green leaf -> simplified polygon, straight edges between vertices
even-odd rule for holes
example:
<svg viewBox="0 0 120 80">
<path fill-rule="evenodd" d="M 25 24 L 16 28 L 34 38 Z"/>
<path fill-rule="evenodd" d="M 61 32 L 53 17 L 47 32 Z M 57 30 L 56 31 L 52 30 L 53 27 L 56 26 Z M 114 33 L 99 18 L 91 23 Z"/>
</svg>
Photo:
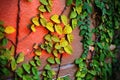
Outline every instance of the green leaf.
<svg viewBox="0 0 120 80">
<path fill-rule="evenodd" d="M 10 74 L 10 70 L 9 69 L 4 67 L 4 68 L 1 69 L 0 72 L 1 70 L 0 74 L 7 76 L 11 75 Z"/>
<path fill-rule="evenodd" d="M 82 10 L 82 5 L 78 5 L 80 6 L 76 6 L 76 10 L 78 14 L 81 14 Z"/>
<path fill-rule="evenodd" d="M 32 71 L 33 75 L 39 75 L 39 73 L 37 72 L 39 72 L 37 68 L 36 67 L 32 67 Z"/>
<path fill-rule="evenodd" d="M 13 71 L 15 71 L 17 67 L 17 66 L 16 62 L 14 58 L 12 58 L 11 63 L 12 72 Z"/>
<path fill-rule="evenodd" d="M 75 2 L 76 6 L 79 6 L 82 2 L 82 0 L 77 0 L 75 1 L 76 3 Z"/>
<path fill-rule="evenodd" d="M 60 58 L 55 58 L 55 62 L 58 64 L 60 64 Z"/>
<path fill-rule="evenodd" d="M 48 12 L 51 12 L 52 11 L 52 7 L 49 5 L 46 6 Z"/>
<path fill-rule="evenodd" d="M 33 16 L 32 21 L 34 24 L 34 25 L 39 26 L 40 25 L 39 22 L 39 18 L 38 17 L 34 17 Z"/>
<path fill-rule="evenodd" d="M 47 20 L 44 18 L 40 18 L 40 21 L 41 25 L 45 27 L 47 23 Z"/>
<path fill-rule="evenodd" d="M 56 43 L 55 45 L 55 49 L 60 49 L 61 47 L 59 43 Z"/>
<path fill-rule="evenodd" d="M 48 41 L 51 41 L 51 37 L 53 37 L 49 34 L 45 35 L 44 39 Z"/>
<path fill-rule="evenodd" d="M 69 54 L 72 54 L 73 52 L 71 45 L 66 45 L 68 46 L 64 47 L 65 52 Z"/>
<path fill-rule="evenodd" d="M 72 34 L 67 34 L 67 39 L 69 43 L 72 43 L 73 39 L 74 39 Z"/>
<path fill-rule="evenodd" d="M 39 60 L 41 59 L 37 56 L 35 56 L 34 58 L 35 60 Z"/>
<path fill-rule="evenodd" d="M 73 2 L 73 0 L 67 0 L 67 6 L 70 6 Z"/>
<path fill-rule="evenodd" d="M 0 21 L 0 25 L 3 25 L 5 23 L 2 21 Z"/>
<path fill-rule="evenodd" d="M 17 75 L 22 78 L 22 76 L 24 72 L 22 67 L 18 67 L 18 69 L 16 71 Z"/>
<path fill-rule="evenodd" d="M 39 6 L 38 10 L 42 12 L 46 12 L 46 10 L 44 6 L 45 5 L 40 5 L 42 6 Z"/>
<path fill-rule="evenodd" d="M 0 32 L 0 39 L 3 39 L 4 37 L 4 33 Z"/>
<path fill-rule="evenodd" d="M 66 16 L 65 15 L 61 15 L 61 20 L 64 25 L 67 25 L 68 21 Z"/>
<path fill-rule="evenodd" d="M 77 19 L 72 19 L 72 29 L 75 29 L 77 26 Z"/>
<path fill-rule="evenodd" d="M 3 46 L 6 46 L 8 42 L 9 41 L 5 38 L 3 38 L 1 42 L 2 47 Z"/>
<path fill-rule="evenodd" d="M 0 26 L 0 32 L 4 32 L 4 27 L 2 26 Z"/>
<path fill-rule="evenodd" d="M 46 27 L 50 32 L 54 32 L 53 23 L 52 22 L 48 22 L 46 25 Z"/>
<path fill-rule="evenodd" d="M 68 34 L 72 32 L 72 29 L 70 25 L 66 25 L 63 30 L 64 35 L 65 34 Z"/>
<path fill-rule="evenodd" d="M 24 60 L 24 53 L 22 52 L 20 53 L 19 54 L 16 62 L 19 63 L 23 62 Z"/>
<path fill-rule="evenodd" d="M 32 61 L 31 59 L 30 64 L 35 67 L 36 65 L 33 59 Z"/>
<path fill-rule="evenodd" d="M 58 57 L 58 52 L 55 48 L 55 50 L 53 50 L 53 55 L 56 57 Z"/>
<path fill-rule="evenodd" d="M 45 65 L 44 69 L 47 70 L 51 70 L 51 66 L 48 64 L 46 65 Z"/>
<path fill-rule="evenodd" d="M 23 66 L 24 70 L 29 74 L 30 74 L 30 66 L 31 68 L 30 64 L 26 63 L 24 63 Z"/>
<path fill-rule="evenodd" d="M 29 75 L 23 75 L 23 76 L 22 80 L 33 80 L 31 76 Z"/>
<path fill-rule="evenodd" d="M 61 35 L 63 33 L 62 30 L 62 26 L 60 25 L 55 25 L 55 31 L 59 34 Z"/>
<path fill-rule="evenodd" d="M 60 23 L 59 16 L 56 14 L 55 14 L 51 16 L 51 20 L 56 23 L 59 24 Z"/>
<path fill-rule="evenodd" d="M 47 47 L 46 49 L 48 53 L 51 53 L 52 51 L 52 47 L 48 46 Z"/>
<path fill-rule="evenodd" d="M 44 5 L 48 5 L 48 4 L 47 0 L 38 0 Z"/>
<path fill-rule="evenodd" d="M 92 12 L 92 7 L 90 6 L 91 5 L 86 2 L 84 2 L 83 9 L 86 9 L 89 14 L 93 13 Z"/>
<path fill-rule="evenodd" d="M 37 49 L 36 51 L 35 49 L 35 53 L 38 57 L 39 56 L 42 54 L 41 50 Z"/>
<path fill-rule="evenodd" d="M 76 18 L 77 14 L 76 11 L 72 11 L 70 14 L 70 19 L 75 18 Z"/>
<path fill-rule="evenodd" d="M 53 34 L 52 39 L 54 42 L 59 42 L 60 41 L 58 37 L 54 35 Z"/>
<path fill-rule="evenodd" d="M 50 63 L 53 64 L 55 64 L 55 62 L 54 57 L 50 57 L 46 60 Z"/>
<path fill-rule="evenodd" d="M 41 66 L 41 63 L 40 59 L 36 61 L 36 64 L 39 66 Z"/>
</svg>

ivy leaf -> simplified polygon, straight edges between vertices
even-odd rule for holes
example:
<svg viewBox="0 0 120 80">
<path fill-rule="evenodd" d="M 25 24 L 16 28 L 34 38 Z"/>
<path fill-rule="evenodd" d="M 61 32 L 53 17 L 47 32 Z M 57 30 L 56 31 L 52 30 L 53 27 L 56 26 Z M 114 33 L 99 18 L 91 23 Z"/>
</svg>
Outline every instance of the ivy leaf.
<svg viewBox="0 0 120 80">
<path fill-rule="evenodd" d="M 46 60 L 50 63 L 53 64 L 55 64 L 55 62 L 54 57 L 50 57 Z"/>
<path fill-rule="evenodd" d="M 52 0 L 48 0 L 49 5 L 52 6 L 53 2 L 52 4 Z"/>
<path fill-rule="evenodd" d="M 64 25 L 67 25 L 68 21 L 66 16 L 65 15 L 61 15 L 61 20 Z"/>
<path fill-rule="evenodd" d="M 4 68 L 1 69 L 0 72 L 1 70 L 0 74 L 7 76 L 11 75 L 10 74 L 10 70 L 9 69 L 4 67 Z"/>
<path fill-rule="evenodd" d="M 73 2 L 73 0 L 67 0 L 67 6 L 70 6 Z"/>
<path fill-rule="evenodd" d="M 46 27 L 49 31 L 54 32 L 53 23 L 52 22 L 48 22 L 46 25 Z"/>
<path fill-rule="evenodd" d="M 11 63 L 12 72 L 13 71 L 15 71 L 17 67 L 17 66 L 16 62 L 14 58 L 12 58 Z"/>
<path fill-rule="evenodd" d="M 48 64 L 43 68 L 46 70 L 51 70 L 51 66 Z"/>
<path fill-rule="evenodd" d="M 53 55 L 56 57 L 58 57 L 58 52 L 55 48 L 55 50 L 53 50 Z"/>
<path fill-rule="evenodd" d="M 77 19 L 72 19 L 72 29 L 75 29 L 77 26 Z"/>
<path fill-rule="evenodd" d="M 61 47 L 62 46 L 58 43 L 55 44 L 55 49 L 60 49 Z"/>
<path fill-rule="evenodd" d="M 40 5 L 42 6 L 39 6 L 38 10 L 42 12 L 46 12 L 46 10 L 44 6 L 45 5 Z"/>
<path fill-rule="evenodd" d="M 48 4 L 47 0 L 38 0 L 44 5 L 48 5 Z"/>
<path fill-rule="evenodd" d="M 93 13 L 92 12 L 92 7 L 86 2 L 84 2 L 83 9 L 86 9 L 89 14 Z"/>
<path fill-rule="evenodd" d="M 10 34 L 14 33 L 16 31 L 14 27 L 12 26 L 7 26 L 4 31 L 5 33 Z"/>
<path fill-rule="evenodd" d="M 50 38 L 55 42 L 59 42 L 60 41 L 58 37 L 54 35 Z"/>
<path fill-rule="evenodd" d="M 10 60 L 14 57 L 15 51 L 15 47 L 12 45 L 10 48 L 10 56 L 11 54 L 10 59 Z"/>
<path fill-rule="evenodd" d="M 56 23 L 59 24 L 60 22 L 59 17 L 56 13 L 55 15 L 51 16 L 51 20 Z"/>
<path fill-rule="evenodd" d="M 36 51 L 35 49 L 35 53 L 38 57 L 39 56 L 42 54 L 41 50 L 37 49 Z"/>
<path fill-rule="evenodd" d="M 2 21 L 0 21 L 0 25 L 3 25 L 5 23 Z"/>
<path fill-rule="evenodd" d="M 60 41 L 60 46 L 63 47 L 67 46 L 68 44 L 67 40 L 64 39 L 66 38 L 62 38 Z"/>
<path fill-rule="evenodd" d="M 78 14 L 81 14 L 82 10 L 82 5 L 78 5 L 80 6 L 76 6 L 76 10 Z"/>
<path fill-rule="evenodd" d="M 65 52 L 69 54 L 72 54 L 73 52 L 71 45 L 66 45 L 68 46 L 64 47 Z"/>
<path fill-rule="evenodd" d="M 73 39 L 73 35 L 71 34 L 67 34 L 67 39 L 69 43 L 72 43 Z"/>
<path fill-rule="evenodd" d="M 31 30 L 34 32 L 36 32 L 36 29 L 34 24 L 31 25 Z"/>
<path fill-rule="evenodd" d="M 33 75 L 39 75 L 38 71 L 36 67 L 32 67 L 32 71 Z"/>
<path fill-rule="evenodd" d="M 24 53 L 22 52 L 20 53 L 19 54 L 16 62 L 19 63 L 23 62 L 24 60 Z"/>
<path fill-rule="evenodd" d="M 41 63 L 40 59 L 36 61 L 36 64 L 39 66 L 41 66 Z"/>
<path fill-rule="evenodd" d="M 63 30 L 64 35 L 65 34 L 68 34 L 72 32 L 72 29 L 70 25 L 66 25 Z"/>
<path fill-rule="evenodd" d="M 32 60 L 31 59 L 30 64 L 35 67 L 36 65 L 34 61 Z"/>
<path fill-rule="evenodd" d="M 3 46 L 6 46 L 8 42 L 9 41 L 5 38 L 3 38 L 1 42 L 2 47 Z"/>
<path fill-rule="evenodd" d="M 76 6 L 79 6 L 82 2 L 82 0 L 76 0 L 75 3 L 76 1 Z"/>
<path fill-rule="evenodd" d="M 76 11 L 72 11 L 70 14 L 70 19 L 75 18 L 76 18 L 77 14 Z"/>
<path fill-rule="evenodd" d="M 49 5 L 46 6 L 48 12 L 51 12 L 52 11 L 52 7 Z"/>
<path fill-rule="evenodd" d="M 41 25 L 45 27 L 47 23 L 47 20 L 44 18 L 40 18 L 40 21 Z"/>
<path fill-rule="evenodd" d="M 22 80 L 33 80 L 31 76 L 29 75 L 23 75 Z"/>
<path fill-rule="evenodd" d="M 51 36 L 52 35 L 48 34 L 46 35 L 45 35 L 44 39 L 48 41 L 51 41 Z"/>
<path fill-rule="evenodd" d="M 62 54 L 62 53 L 66 53 L 64 51 L 64 48 L 61 48 L 57 51 Z"/>
<path fill-rule="evenodd" d="M 2 26 L 0 26 L 0 32 L 4 32 L 4 27 Z"/>
<path fill-rule="evenodd" d="M 38 17 L 34 17 L 33 19 L 32 17 L 32 23 L 33 21 L 34 25 L 39 26 L 40 25 L 39 22 L 39 18 Z"/>
<path fill-rule="evenodd" d="M 62 34 L 62 26 L 60 25 L 55 25 L 55 30 L 58 34 Z"/>
<path fill-rule="evenodd" d="M 31 68 L 30 64 L 26 63 L 24 63 L 23 66 L 24 70 L 29 74 L 30 74 L 30 66 Z"/>
<path fill-rule="evenodd" d="M 0 39 L 4 38 L 4 33 L 0 32 Z"/>
<path fill-rule="evenodd" d="M 19 67 L 16 71 L 17 75 L 22 78 L 22 76 L 24 72 L 22 67 Z"/>
<path fill-rule="evenodd" d="M 51 53 L 52 51 L 52 47 L 48 46 L 47 47 L 46 49 L 48 53 Z"/>
<path fill-rule="evenodd" d="M 36 60 L 40 60 L 38 56 L 35 56 L 34 59 Z"/>
<path fill-rule="evenodd" d="M 55 58 L 55 62 L 58 64 L 60 64 L 60 58 Z"/>
</svg>

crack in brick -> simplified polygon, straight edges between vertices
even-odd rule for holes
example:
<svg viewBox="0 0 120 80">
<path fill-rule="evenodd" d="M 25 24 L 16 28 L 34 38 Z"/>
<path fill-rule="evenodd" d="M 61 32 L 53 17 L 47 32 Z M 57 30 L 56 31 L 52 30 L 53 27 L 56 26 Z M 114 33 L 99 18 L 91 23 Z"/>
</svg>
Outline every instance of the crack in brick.
<svg viewBox="0 0 120 80">
<path fill-rule="evenodd" d="M 15 51 L 15 55 L 17 52 L 18 40 L 19 31 L 19 27 L 20 17 L 20 0 L 18 0 L 18 5 L 17 3 L 18 11 L 17 15 L 16 28 L 16 41 L 15 46 L 16 44 Z"/>
</svg>

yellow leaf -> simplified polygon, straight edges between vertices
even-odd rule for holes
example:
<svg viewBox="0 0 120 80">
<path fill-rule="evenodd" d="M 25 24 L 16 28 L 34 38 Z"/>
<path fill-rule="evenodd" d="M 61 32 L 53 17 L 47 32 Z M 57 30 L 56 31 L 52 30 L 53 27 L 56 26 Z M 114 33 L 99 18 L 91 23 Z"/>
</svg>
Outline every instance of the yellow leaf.
<svg viewBox="0 0 120 80">
<path fill-rule="evenodd" d="M 80 5 L 76 7 L 76 10 L 79 15 L 82 11 L 82 5 Z"/>
<path fill-rule="evenodd" d="M 48 41 L 51 41 L 51 36 L 52 35 L 48 34 L 46 35 L 45 35 L 44 39 Z"/>
<path fill-rule="evenodd" d="M 46 12 L 46 10 L 44 6 L 45 5 L 40 5 L 42 6 L 39 6 L 38 10 L 42 12 Z"/>
<path fill-rule="evenodd" d="M 38 56 L 40 56 L 42 54 L 41 50 L 37 50 L 39 49 L 35 50 L 35 54 Z"/>
<path fill-rule="evenodd" d="M 52 11 L 52 7 L 50 5 L 46 5 L 47 11 L 50 12 Z"/>
<path fill-rule="evenodd" d="M 72 46 L 70 45 L 66 45 L 68 46 L 64 47 L 65 52 L 68 54 L 72 54 L 73 53 Z"/>
<path fill-rule="evenodd" d="M 47 20 L 44 18 L 40 18 L 40 21 L 41 25 L 45 27 L 47 23 Z"/>
<path fill-rule="evenodd" d="M 73 39 L 73 35 L 71 34 L 67 34 L 67 39 L 69 43 L 72 43 Z"/>
<path fill-rule="evenodd" d="M 46 25 L 46 27 L 49 31 L 54 32 L 53 23 L 52 22 L 48 22 Z"/>
<path fill-rule="evenodd" d="M 72 19 L 72 29 L 75 29 L 77 26 L 77 19 Z"/>
<path fill-rule="evenodd" d="M 32 17 L 32 23 L 33 21 L 34 25 L 39 26 L 40 25 L 39 22 L 39 18 L 38 17 L 34 17 L 33 19 Z"/>
<path fill-rule="evenodd" d="M 7 26 L 4 31 L 6 32 L 4 33 L 10 34 L 14 33 L 16 31 L 14 27 L 10 26 Z"/>
<path fill-rule="evenodd" d="M 52 21 L 58 24 L 60 23 L 59 16 L 56 14 L 52 16 L 51 19 Z"/>
<path fill-rule="evenodd" d="M 48 0 L 49 5 L 52 6 L 52 0 Z"/>
<path fill-rule="evenodd" d="M 55 30 L 58 34 L 62 34 L 63 33 L 62 30 L 62 26 L 60 25 L 55 25 Z"/>
<path fill-rule="evenodd" d="M 63 47 L 67 46 L 68 44 L 67 40 L 64 39 L 66 38 L 62 38 L 60 41 L 60 46 Z"/>
<path fill-rule="evenodd" d="M 20 53 L 19 54 L 16 62 L 19 63 L 23 62 L 24 60 L 24 53 L 22 52 Z"/>
<path fill-rule="evenodd" d="M 35 25 L 33 23 L 31 26 L 31 30 L 34 32 L 36 32 Z"/>
<path fill-rule="evenodd" d="M 68 34 L 72 32 L 72 29 L 70 25 L 66 25 L 64 28 L 63 32 L 65 33 L 63 34 Z"/>
<path fill-rule="evenodd" d="M 59 43 L 56 43 L 55 45 L 55 49 L 60 49 L 61 47 Z"/>
<path fill-rule="evenodd" d="M 65 15 L 61 15 L 61 20 L 64 25 L 68 25 L 67 24 L 68 21 L 66 16 Z"/>
<path fill-rule="evenodd" d="M 17 64 L 14 58 L 12 58 L 11 63 L 12 72 L 13 71 L 15 71 L 17 67 Z"/>
</svg>

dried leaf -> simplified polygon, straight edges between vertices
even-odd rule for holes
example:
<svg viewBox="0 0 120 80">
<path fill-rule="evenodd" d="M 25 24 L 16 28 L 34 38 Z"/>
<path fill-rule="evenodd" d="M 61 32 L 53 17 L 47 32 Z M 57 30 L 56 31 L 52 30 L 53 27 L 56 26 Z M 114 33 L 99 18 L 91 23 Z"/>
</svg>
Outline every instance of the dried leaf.
<svg viewBox="0 0 120 80">
<path fill-rule="evenodd" d="M 41 50 L 37 49 L 36 51 L 35 49 L 35 53 L 38 57 L 39 56 L 42 54 Z"/>
<path fill-rule="evenodd" d="M 45 27 L 47 23 L 47 20 L 44 18 L 40 18 L 40 21 L 41 25 Z"/>
<path fill-rule="evenodd" d="M 19 63 L 23 62 L 24 60 L 24 53 L 22 52 L 20 53 L 19 54 L 16 62 Z"/>
<path fill-rule="evenodd" d="M 49 31 L 54 32 L 53 23 L 52 22 L 48 22 L 46 25 L 46 27 Z"/>
<path fill-rule="evenodd" d="M 14 58 L 12 58 L 11 63 L 12 72 L 13 71 L 15 71 L 17 67 L 17 66 L 16 62 Z"/>
<path fill-rule="evenodd" d="M 62 34 L 63 33 L 62 30 L 62 26 L 60 25 L 55 25 L 55 30 L 58 34 Z"/>
<path fill-rule="evenodd" d="M 73 35 L 71 34 L 67 34 L 67 39 L 69 43 L 72 43 L 73 39 Z"/>
<path fill-rule="evenodd" d="M 77 26 L 77 19 L 72 19 L 72 29 L 75 29 Z"/>
<path fill-rule="evenodd" d="M 58 24 L 60 23 L 59 16 L 56 14 L 52 16 L 51 19 L 52 21 Z"/>
<path fill-rule="evenodd" d="M 42 6 L 39 6 L 38 10 L 42 12 L 46 12 L 46 10 L 44 6 L 45 5 L 40 5 Z"/>
<path fill-rule="evenodd" d="M 77 14 L 75 11 L 72 11 L 70 14 L 70 19 L 75 18 L 76 18 Z"/>
<path fill-rule="evenodd" d="M 63 34 L 68 34 L 72 32 L 72 29 L 70 25 L 66 25 L 64 28 L 63 32 L 65 33 Z"/>
<path fill-rule="evenodd" d="M 34 32 L 36 32 L 36 29 L 34 24 L 31 25 L 31 30 Z"/>
<path fill-rule="evenodd" d="M 31 68 L 30 64 L 26 63 L 24 63 L 23 66 L 24 70 L 29 74 L 30 74 L 30 66 Z"/>
<path fill-rule="evenodd" d="M 14 33 L 16 31 L 14 27 L 10 26 L 7 26 L 4 31 L 5 33 L 10 34 Z"/>
<path fill-rule="evenodd" d="M 46 0 L 38 0 L 44 5 L 48 5 L 48 1 Z"/>
<path fill-rule="evenodd" d="M 55 64 L 55 62 L 54 57 L 50 57 L 46 60 L 50 63 L 53 64 Z"/>
<path fill-rule="evenodd" d="M 32 23 L 33 21 L 34 25 L 39 26 L 40 25 L 39 22 L 39 18 L 38 17 L 34 17 L 33 19 L 32 17 Z"/>
<path fill-rule="evenodd" d="M 71 45 L 66 45 L 68 46 L 64 47 L 65 52 L 68 54 L 72 54 L 73 52 Z"/>
<path fill-rule="evenodd" d="M 48 34 L 46 35 L 45 35 L 44 39 L 48 41 L 51 41 L 51 36 L 52 35 Z"/>
<path fill-rule="evenodd" d="M 55 42 L 59 42 L 60 41 L 58 37 L 54 35 L 50 38 Z"/>
<path fill-rule="evenodd" d="M 60 64 L 60 58 L 55 58 L 55 62 L 58 64 Z"/>
<path fill-rule="evenodd" d="M 82 10 L 82 5 L 78 5 L 80 6 L 76 6 L 76 10 L 78 14 L 81 14 Z"/>
<path fill-rule="evenodd" d="M 66 38 L 62 38 L 60 41 L 60 46 L 63 47 L 67 46 L 68 44 L 67 40 L 64 39 Z"/>
<path fill-rule="evenodd" d="M 64 25 L 67 25 L 68 21 L 66 16 L 65 15 L 61 15 L 61 20 Z"/>
</svg>

